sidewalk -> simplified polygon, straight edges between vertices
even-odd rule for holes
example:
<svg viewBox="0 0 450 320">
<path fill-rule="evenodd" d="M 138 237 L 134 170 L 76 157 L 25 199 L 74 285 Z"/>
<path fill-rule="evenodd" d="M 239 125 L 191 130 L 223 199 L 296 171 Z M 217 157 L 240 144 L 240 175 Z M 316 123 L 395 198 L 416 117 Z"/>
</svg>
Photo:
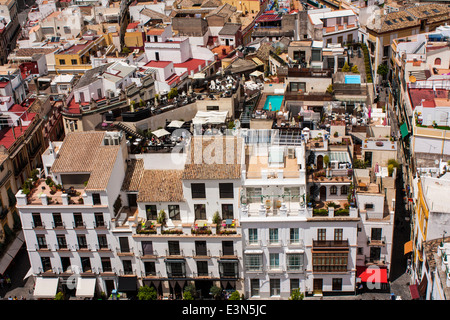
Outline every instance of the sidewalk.
<svg viewBox="0 0 450 320">
<path fill-rule="evenodd" d="M 385 293 L 373 292 L 365 292 L 361 294 L 355 295 L 332 296 L 316 297 L 305 297 L 304 300 L 391 300 L 391 292 L 396 296 L 396 300 L 411 300 L 411 297 L 408 285 L 410 280 L 409 274 L 405 273 L 391 283 L 390 292 Z"/>
</svg>

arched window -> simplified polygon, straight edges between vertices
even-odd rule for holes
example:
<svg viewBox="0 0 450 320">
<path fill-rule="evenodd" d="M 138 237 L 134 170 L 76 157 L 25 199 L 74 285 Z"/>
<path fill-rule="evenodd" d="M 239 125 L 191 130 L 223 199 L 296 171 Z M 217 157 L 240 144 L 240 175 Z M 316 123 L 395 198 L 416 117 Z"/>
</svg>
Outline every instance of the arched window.
<svg viewBox="0 0 450 320">
<path fill-rule="evenodd" d="M 348 186 L 345 185 L 341 187 L 341 195 L 346 195 L 348 192 Z"/>
<path fill-rule="evenodd" d="M 441 65 L 441 59 L 440 58 L 436 58 L 434 62 L 435 65 Z"/>
<path fill-rule="evenodd" d="M 331 186 L 330 189 L 330 195 L 336 195 L 337 193 L 337 187 L 335 186 Z"/>
</svg>

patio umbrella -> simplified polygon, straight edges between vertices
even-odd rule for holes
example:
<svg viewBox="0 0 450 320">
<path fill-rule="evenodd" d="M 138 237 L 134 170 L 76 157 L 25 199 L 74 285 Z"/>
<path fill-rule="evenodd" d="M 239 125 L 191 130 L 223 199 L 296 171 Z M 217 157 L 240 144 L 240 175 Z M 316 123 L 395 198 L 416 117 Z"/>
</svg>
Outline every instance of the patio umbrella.
<svg viewBox="0 0 450 320">
<path fill-rule="evenodd" d="M 170 132 L 166 131 L 168 130 L 162 129 L 158 129 L 160 130 L 153 131 L 152 134 L 153 134 L 158 137 L 158 138 L 166 135 L 170 135 Z"/>
</svg>

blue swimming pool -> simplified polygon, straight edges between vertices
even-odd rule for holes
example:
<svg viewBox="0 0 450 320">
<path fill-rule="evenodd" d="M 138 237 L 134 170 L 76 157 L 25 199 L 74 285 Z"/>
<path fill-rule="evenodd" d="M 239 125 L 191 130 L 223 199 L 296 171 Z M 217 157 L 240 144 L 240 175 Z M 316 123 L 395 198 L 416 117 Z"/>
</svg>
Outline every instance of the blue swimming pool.
<svg viewBox="0 0 450 320">
<path fill-rule="evenodd" d="M 266 98 L 265 103 L 263 109 L 264 110 L 269 110 L 269 102 L 271 105 L 271 111 L 279 111 L 282 104 L 283 98 L 285 96 L 281 95 L 270 95 L 266 96 Z"/>
</svg>

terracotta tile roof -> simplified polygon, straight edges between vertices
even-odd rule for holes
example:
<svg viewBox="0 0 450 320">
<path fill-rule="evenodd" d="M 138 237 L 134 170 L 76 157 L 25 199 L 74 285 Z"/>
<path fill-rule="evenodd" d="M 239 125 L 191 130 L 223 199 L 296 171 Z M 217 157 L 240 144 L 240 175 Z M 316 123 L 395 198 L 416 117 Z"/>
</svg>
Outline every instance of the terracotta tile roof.
<svg viewBox="0 0 450 320">
<path fill-rule="evenodd" d="M 119 151 L 121 146 L 99 146 L 95 154 L 95 158 L 92 165 L 92 170 L 88 182 L 86 186 L 86 190 L 92 190 L 90 191 L 100 190 L 104 190 L 107 186 L 112 173 L 113 168 Z"/>
<path fill-rule="evenodd" d="M 96 154 L 95 150 L 101 145 L 105 132 L 74 132 L 68 134 L 65 138 L 58 156 L 50 170 L 54 173 L 64 173 L 87 172 L 91 173 Z"/>
<path fill-rule="evenodd" d="M 131 159 L 127 167 L 124 180 L 122 186 L 122 191 L 138 191 L 142 176 L 143 176 L 144 168 L 144 163 L 143 159 Z"/>
<path fill-rule="evenodd" d="M 140 202 L 184 202 L 182 184 L 181 178 L 183 174 L 183 170 L 144 170 L 138 190 L 139 190 L 137 201 Z"/>
<path fill-rule="evenodd" d="M 48 54 L 54 52 L 58 50 L 58 48 L 19 48 L 15 53 L 16 56 L 25 57 L 30 57 L 34 55 L 35 54 Z"/>
<path fill-rule="evenodd" d="M 86 190 L 104 190 L 109 182 L 114 164 L 121 147 L 119 146 L 106 146 L 102 145 L 105 132 L 88 131 L 90 132 L 77 132 L 69 133 L 65 138 L 58 156 L 50 170 L 54 173 L 89 173 L 90 177 L 86 186 Z"/>
<path fill-rule="evenodd" d="M 182 179 L 195 180 L 240 179 L 241 175 L 242 138 L 218 136 L 213 136 L 208 138 L 198 137 L 192 138 L 188 152 L 190 156 L 187 160 L 185 165 Z M 215 146 L 221 147 L 217 151 Z"/>
</svg>

